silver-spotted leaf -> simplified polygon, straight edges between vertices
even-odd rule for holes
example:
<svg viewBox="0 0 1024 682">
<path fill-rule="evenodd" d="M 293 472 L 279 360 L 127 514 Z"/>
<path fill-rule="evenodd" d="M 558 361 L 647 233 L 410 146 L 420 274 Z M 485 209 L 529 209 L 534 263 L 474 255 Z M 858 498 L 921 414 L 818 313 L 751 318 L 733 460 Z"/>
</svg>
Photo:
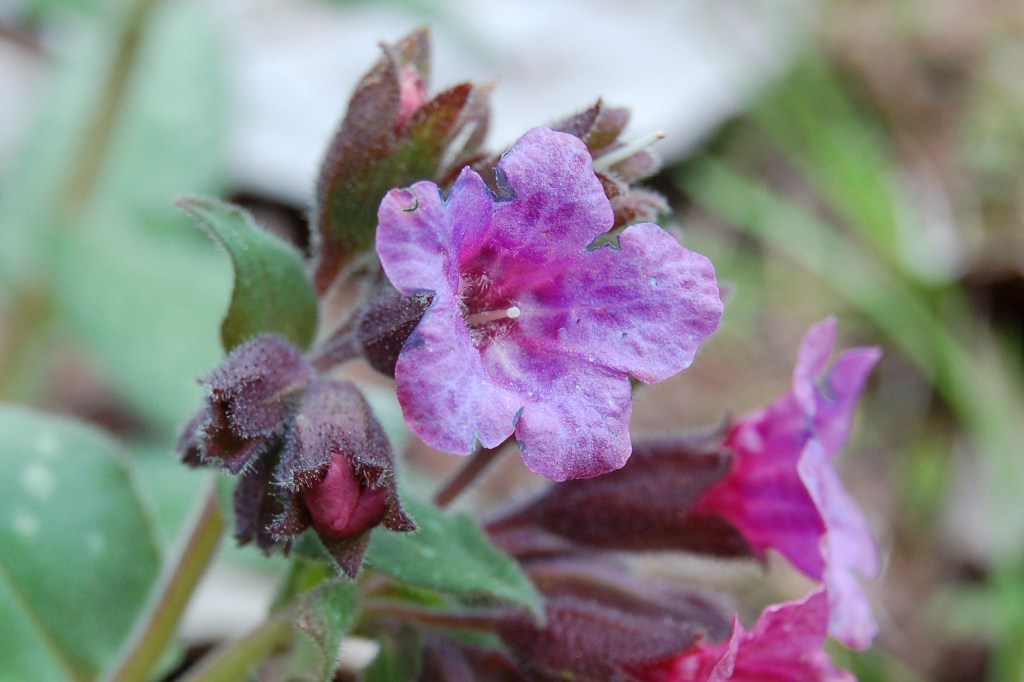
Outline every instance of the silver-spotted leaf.
<svg viewBox="0 0 1024 682">
<path fill-rule="evenodd" d="M 13 406 L 0 407 L 0 630 L 0 678 L 6 682 L 92 679 L 110 665 L 144 606 L 158 574 L 160 564 L 153 526 L 140 501 L 126 463 L 115 445 L 101 433 L 84 425 Z"/>
</svg>

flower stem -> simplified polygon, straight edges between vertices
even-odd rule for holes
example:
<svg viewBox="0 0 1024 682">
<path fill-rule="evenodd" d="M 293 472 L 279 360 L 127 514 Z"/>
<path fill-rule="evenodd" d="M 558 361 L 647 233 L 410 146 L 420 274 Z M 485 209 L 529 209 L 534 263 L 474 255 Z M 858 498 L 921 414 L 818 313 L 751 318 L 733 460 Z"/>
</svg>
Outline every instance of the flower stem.
<svg viewBox="0 0 1024 682">
<path fill-rule="evenodd" d="M 181 682 L 234 682 L 238 680 L 247 679 L 248 673 L 254 664 L 264 659 L 267 653 L 288 642 L 293 635 L 295 614 L 292 608 L 284 608 L 263 623 L 244 637 L 219 648 L 206 657 L 191 673 L 181 679 Z"/>
<path fill-rule="evenodd" d="M 212 479 L 198 506 L 189 530 L 176 555 L 176 559 L 168 564 L 154 598 L 112 671 L 104 678 L 105 682 L 143 682 L 149 679 L 177 629 L 181 617 L 202 575 L 214 556 L 225 526 L 215 495 L 214 482 Z"/>
<path fill-rule="evenodd" d="M 371 600 L 365 604 L 364 613 L 395 618 L 405 621 L 415 621 L 427 625 L 446 628 L 469 629 L 491 632 L 496 631 L 501 624 L 508 621 L 512 617 L 521 616 L 521 612 L 506 608 L 476 608 L 463 611 L 447 611 L 422 607 L 411 603 L 386 600 Z"/>
<path fill-rule="evenodd" d="M 103 87 L 102 99 L 89 124 L 83 145 L 72 167 L 72 172 L 63 197 L 63 205 L 74 215 L 78 215 L 91 197 L 105 161 L 140 50 L 148 21 L 159 0 L 134 0 L 128 9 L 107 79 Z"/>
<path fill-rule="evenodd" d="M 318 371 L 325 372 L 336 366 L 360 356 L 360 348 L 356 334 L 356 330 L 347 324 L 327 340 L 323 345 L 311 358 L 311 362 Z"/>
<path fill-rule="evenodd" d="M 471 455 L 466 463 L 447 481 L 441 487 L 434 495 L 434 503 L 441 508 L 447 507 L 455 499 L 485 470 L 490 466 L 505 449 L 505 445 L 510 441 L 506 441 L 494 448 L 479 448 Z"/>
</svg>

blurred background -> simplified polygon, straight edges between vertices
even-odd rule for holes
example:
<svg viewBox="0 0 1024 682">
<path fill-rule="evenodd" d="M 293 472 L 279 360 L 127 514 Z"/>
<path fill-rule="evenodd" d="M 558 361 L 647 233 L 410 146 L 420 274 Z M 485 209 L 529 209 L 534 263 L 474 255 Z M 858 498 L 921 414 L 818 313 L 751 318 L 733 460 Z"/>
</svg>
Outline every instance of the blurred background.
<svg viewBox="0 0 1024 682">
<path fill-rule="evenodd" d="M 307 248 L 306 218 L 319 158 L 357 79 L 378 58 L 378 46 L 426 23 L 433 32 L 435 89 L 469 79 L 495 81 L 490 148 L 504 149 L 527 129 L 581 110 L 598 98 L 634 110 L 627 138 L 665 130 L 663 170 L 647 184 L 669 197 L 685 243 L 712 258 L 730 294 L 722 328 L 686 373 L 637 395 L 634 424 L 638 433 L 705 427 L 774 399 L 786 389 L 799 340 L 810 323 L 837 314 L 844 345 L 877 345 L 885 349 L 839 467 L 878 535 L 886 566 L 870 589 L 882 634 L 868 653 L 832 652 L 862 680 L 1024 681 L 1024 79 L 1024 5 L 1017 0 L 662 0 L 487 3 L 470 0 L 333 1 L 327 0 L 0 0 L 0 399 L 85 418 L 116 434 L 136 460 L 139 484 L 164 547 L 175 538 L 202 481 L 168 455 L 176 431 L 201 397 L 196 381 L 220 359 L 218 328 L 232 286 L 229 263 L 170 203 L 184 192 L 221 195 L 250 207 L 261 221 Z M 272 588 L 257 575 L 276 566 L 238 552 L 205 587 L 203 605 L 187 621 L 193 641 L 209 641 L 243 630 L 262 617 Z M 395 426 L 402 422 L 383 390 L 378 409 Z M 417 450 L 418 467 L 451 466 L 448 461 Z M 484 494 L 502 492 L 505 478 L 493 475 Z"/>
</svg>

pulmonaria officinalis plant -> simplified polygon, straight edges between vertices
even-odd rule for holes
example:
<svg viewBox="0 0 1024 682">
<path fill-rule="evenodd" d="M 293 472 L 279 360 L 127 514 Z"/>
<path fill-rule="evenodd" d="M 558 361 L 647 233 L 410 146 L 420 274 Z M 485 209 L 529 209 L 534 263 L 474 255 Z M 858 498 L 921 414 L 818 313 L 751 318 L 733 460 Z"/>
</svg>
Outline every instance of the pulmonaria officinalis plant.
<svg viewBox="0 0 1024 682">
<path fill-rule="evenodd" d="M 878 574 L 878 554 L 866 523 L 839 479 L 831 460 L 847 439 L 853 408 L 879 352 L 874 349 L 847 350 L 823 376 L 835 336 L 834 320 L 811 328 L 799 354 L 791 393 L 710 433 L 641 438 L 630 435 L 633 391 L 687 369 L 722 319 L 723 307 L 713 265 L 652 221 L 668 207 L 659 194 L 635 185 L 659 166 L 647 143 L 621 140 L 629 112 L 600 103 L 550 126 L 536 126 L 499 154 L 484 150 L 489 87 L 466 84 L 429 96 L 427 34 L 421 31 L 390 47 L 358 86 L 325 158 L 317 188 L 311 262 L 235 208 L 209 200 L 186 198 L 182 205 L 228 250 L 236 270 L 236 286 L 223 331 L 228 357 L 202 381 L 206 401 L 185 427 L 178 447 L 188 465 L 218 468 L 234 476 L 233 508 L 236 539 L 294 557 L 280 602 L 294 604 L 299 624 L 320 646 L 319 679 L 332 679 L 338 644 L 348 634 L 372 638 L 380 647 L 365 679 L 564 680 L 848 680 L 822 649 L 828 632 L 852 647 L 868 646 L 876 630 L 859 578 Z M 623 554 L 680 550 L 737 562 L 777 551 L 821 586 L 802 598 L 767 607 L 748 628 L 727 601 L 696 585 L 645 579 Z M 362 360 L 393 384 L 406 426 L 429 446 L 472 458 L 427 502 L 411 492 L 425 488 L 405 467 L 348 363 Z M 494 457 L 516 449 L 529 470 L 550 480 L 531 498 L 476 518 L 444 511 Z M 338 315 L 337 292 L 355 294 L 355 303 Z"/>
</svg>

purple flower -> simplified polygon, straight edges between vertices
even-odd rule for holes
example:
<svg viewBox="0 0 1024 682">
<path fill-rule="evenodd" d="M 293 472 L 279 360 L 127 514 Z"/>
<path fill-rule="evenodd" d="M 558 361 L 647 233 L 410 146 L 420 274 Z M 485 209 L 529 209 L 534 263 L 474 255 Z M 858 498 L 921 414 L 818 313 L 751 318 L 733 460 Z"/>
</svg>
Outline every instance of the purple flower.
<svg viewBox="0 0 1024 682">
<path fill-rule="evenodd" d="M 736 526 L 757 552 L 772 548 L 784 555 L 803 573 L 824 583 L 827 591 L 832 634 L 851 647 L 867 648 L 878 630 L 856 573 L 869 579 L 879 572 L 879 555 L 867 523 L 842 484 L 831 460 L 847 439 L 853 411 L 868 374 L 881 355 L 877 348 L 856 348 L 841 353 L 831 369 L 819 383 L 834 345 L 836 333 L 835 319 L 829 319 L 810 328 L 803 341 L 793 375 L 793 390 L 772 404 L 745 415 L 734 424 L 725 442 L 735 455 L 730 473 L 701 496 L 693 511 L 720 515 Z"/>
<path fill-rule="evenodd" d="M 753 630 L 747 631 L 736 617 L 731 639 L 717 644 L 701 643 L 665 664 L 649 670 L 641 678 L 651 682 L 788 682 L 794 680 L 805 682 L 854 682 L 855 678 L 848 672 L 834 668 L 827 653 L 823 649 L 826 637 L 829 607 L 823 590 L 819 589 L 800 601 L 771 606 L 764 610 Z"/>
<path fill-rule="evenodd" d="M 618 235 L 618 245 L 589 246 L 613 226 L 612 209 L 593 170 L 592 159 L 579 138 L 538 127 L 525 134 L 502 158 L 495 169 L 500 189 L 496 197 L 477 173 L 464 168 L 445 201 L 434 183 L 422 182 L 387 193 L 378 213 L 377 249 L 387 277 L 402 294 L 434 293 L 433 302 L 400 353 L 396 368 L 398 395 L 408 426 L 430 445 L 454 453 L 470 453 L 477 442 L 493 448 L 515 433 L 528 468 L 554 480 L 592 477 L 621 467 L 630 454 L 631 376 L 646 382 L 660 381 L 689 366 L 701 341 L 716 329 L 722 309 L 713 269 L 708 259 L 682 248 L 673 237 L 652 223 L 633 224 Z"/>
</svg>

